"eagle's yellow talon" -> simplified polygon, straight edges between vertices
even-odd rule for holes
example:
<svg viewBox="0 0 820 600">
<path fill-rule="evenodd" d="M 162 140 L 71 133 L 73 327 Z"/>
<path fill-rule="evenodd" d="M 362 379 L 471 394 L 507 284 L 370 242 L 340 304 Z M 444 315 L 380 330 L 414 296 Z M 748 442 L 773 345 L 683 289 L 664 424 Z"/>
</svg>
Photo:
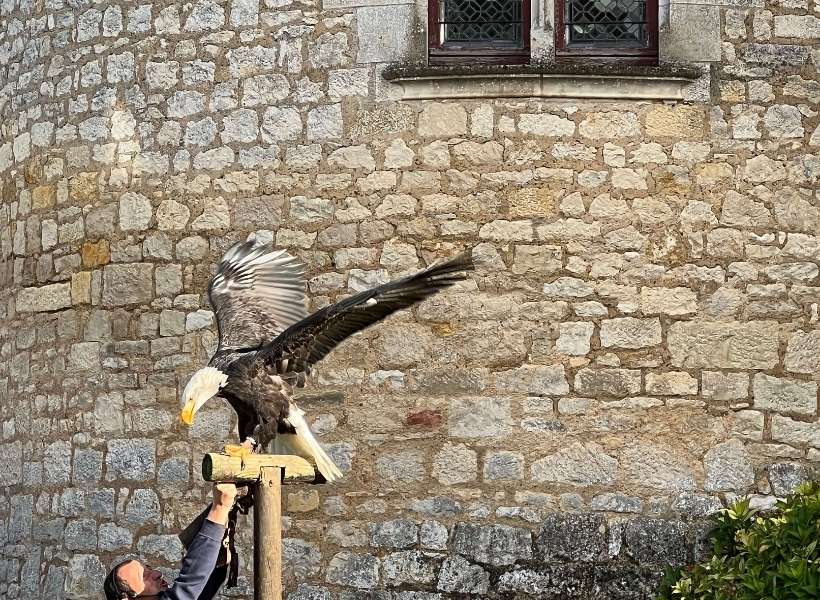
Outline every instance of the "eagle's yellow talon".
<svg viewBox="0 0 820 600">
<path fill-rule="evenodd" d="M 245 459 L 252 454 L 252 450 L 247 447 L 242 445 L 225 445 L 224 449 L 224 453 L 230 456 L 237 457 L 241 458 L 244 463 Z"/>
</svg>

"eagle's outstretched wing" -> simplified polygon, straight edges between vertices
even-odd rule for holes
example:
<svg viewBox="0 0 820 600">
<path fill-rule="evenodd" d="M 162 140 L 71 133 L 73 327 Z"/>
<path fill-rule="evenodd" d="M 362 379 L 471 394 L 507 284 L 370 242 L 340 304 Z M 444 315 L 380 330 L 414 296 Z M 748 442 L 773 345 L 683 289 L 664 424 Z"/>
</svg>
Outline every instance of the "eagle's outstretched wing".
<svg viewBox="0 0 820 600">
<path fill-rule="evenodd" d="M 296 375 L 309 372 L 311 367 L 349 336 L 385 318 L 396 311 L 409 307 L 465 278 L 466 272 L 474 268 L 470 254 L 464 254 L 448 262 L 430 267 L 416 274 L 367 290 L 322 309 L 294 324 L 261 351 L 265 359 L 276 367 L 279 373 Z"/>
<path fill-rule="evenodd" d="M 283 250 L 271 251 L 267 245 L 258 245 L 253 241 L 235 244 L 224 255 L 208 288 L 209 298 L 215 312 L 219 335 L 219 350 L 257 347 L 272 340 L 289 327 L 307 317 L 303 264 Z"/>
</svg>

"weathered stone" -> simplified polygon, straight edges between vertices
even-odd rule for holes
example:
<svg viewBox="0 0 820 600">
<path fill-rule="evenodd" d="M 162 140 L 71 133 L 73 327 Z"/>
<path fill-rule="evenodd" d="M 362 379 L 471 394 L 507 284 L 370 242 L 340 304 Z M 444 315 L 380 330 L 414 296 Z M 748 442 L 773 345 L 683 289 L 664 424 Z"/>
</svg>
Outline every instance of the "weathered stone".
<svg viewBox="0 0 820 600">
<path fill-rule="evenodd" d="M 484 460 L 484 466 L 483 471 L 484 479 L 489 481 L 500 480 L 519 480 L 524 478 L 524 458 L 520 453 L 505 451 L 498 451 L 496 452 L 488 452 Z"/>
<path fill-rule="evenodd" d="M 441 591 L 483 595 L 489 590 L 490 581 L 489 574 L 480 566 L 472 564 L 460 556 L 454 555 L 444 559 L 437 583 L 437 589 Z"/>
<path fill-rule="evenodd" d="M 679 522 L 658 519 L 638 518 L 628 522 L 624 532 L 624 541 L 626 553 L 640 564 L 650 566 L 675 565 L 682 565 L 687 562 L 689 553 L 687 539 L 687 529 L 685 525 Z"/>
<path fill-rule="evenodd" d="M 326 580 L 330 584 L 343 585 L 363 589 L 370 589 L 376 587 L 379 582 L 379 569 L 380 561 L 376 556 L 355 554 L 344 551 L 336 554 L 331 560 L 327 567 Z"/>
<path fill-rule="evenodd" d="M 807 332 L 799 330 L 795 331 L 789 339 L 786 351 L 784 362 L 787 371 L 794 373 L 814 374 L 815 375 L 820 374 L 820 330 L 814 329 Z"/>
<path fill-rule="evenodd" d="M 16 302 L 16 308 L 18 312 L 45 312 L 58 310 L 70 307 L 72 305 L 71 292 L 71 285 L 68 283 L 64 284 L 54 284 L 33 288 L 24 288 L 19 291 Z"/>
<path fill-rule="evenodd" d="M 545 283 L 543 287 L 543 292 L 547 297 L 556 298 L 582 298 L 592 295 L 594 289 L 589 283 L 579 278 L 564 277 L 560 277 L 550 283 Z"/>
<path fill-rule="evenodd" d="M 510 371 L 497 372 L 495 381 L 497 390 L 512 392 L 523 392 L 536 395 L 563 395 L 570 392 L 563 365 L 539 365 L 535 366 L 525 365 Z"/>
<path fill-rule="evenodd" d="M 357 63 L 377 63 L 398 61 L 403 59 L 410 53 L 412 36 L 411 26 L 414 18 L 414 13 L 410 6 L 405 4 L 391 5 L 378 5 L 377 3 L 365 2 L 360 4 L 361 8 L 357 9 L 357 35 L 359 42 L 359 50 L 357 56 Z"/>
<path fill-rule="evenodd" d="M 516 592 L 537 597 L 550 592 L 548 574 L 524 568 L 510 571 L 503 573 L 498 581 L 498 592 L 514 593 Z"/>
<path fill-rule="evenodd" d="M 477 398 L 472 400 L 464 399 L 454 399 L 450 401 L 448 422 L 449 436 L 459 438 L 470 438 L 503 437 L 510 431 L 511 419 L 509 400 L 502 398 Z"/>
<path fill-rule="evenodd" d="M 18 441 L 8 443 L 0 444 L 0 462 L 5 466 L 0 472 L 0 485 L 5 486 L 13 486 L 20 483 L 22 479 L 23 462 L 22 457 L 22 443 Z"/>
<path fill-rule="evenodd" d="M 595 397 L 599 395 L 621 397 L 639 393 L 641 389 L 641 378 L 640 371 L 636 370 L 618 369 L 584 368 L 577 372 L 574 383 L 575 392 L 586 396 Z"/>
<path fill-rule="evenodd" d="M 125 522 L 132 527 L 159 523 L 161 514 L 159 498 L 153 490 L 147 489 L 139 489 L 134 490 L 126 505 L 124 517 Z"/>
<path fill-rule="evenodd" d="M 335 167 L 339 167 L 349 169 L 363 169 L 367 171 L 373 171 L 375 168 L 375 161 L 369 149 L 364 145 L 358 145 L 339 149 L 331 153 L 328 159 L 328 164 Z"/>
<path fill-rule="evenodd" d="M 697 298 L 695 293 L 688 288 L 651 288 L 645 287 L 641 289 L 640 304 L 641 310 L 644 315 L 659 314 L 664 314 L 677 316 L 695 313 L 697 309 Z"/>
<path fill-rule="evenodd" d="M 748 374 L 742 373 L 724 373 L 705 371 L 702 374 L 702 393 L 705 398 L 715 401 L 724 401 L 748 398 L 749 378 Z"/>
<path fill-rule="evenodd" d="M 329 105 L 320 106 L 308 112 L 307 121 L 307 137 L 309 141 L 334 139 L 342 137 L 343 127 L 343 123 L 340 103 Z"/>
<path fill-rule="evenodd" d="M 568 119 L 549 114 L 522 114 L 519 118 L 518 128 L 522 133 L 530 135 L 552 137 L 564 137 L 573 135 L 575 131 L 575 123 Z"/>
<path fill-rule="evenodd" d="M 794 492 L 797 487 L 802 484 L 816 479 L 817 475 L 817 471 L 814 467 L 793 463 L 776 463 L 768 467 L 768 478 L 774 494 L 781 497 Z"/>
<path fill-rule="evenodd" d="M 433 460 L 433 476 L 441 483 L 446 485 L 462 483 L 476 480 L 477 474 L 477 453 L 463 444 L 446 444 L 435 456 Z"/>
<path fill-rule="evenodd" d="M 611 111 L 612 112 L 592 113 L 579 125 L 579 132 L 581 136 L 594 139 L 609 139 L 641 136 L 641 132 L 636 113 L 626 112 L 628 113 Z"/>
<path fill-rule="evenodd" d="M 659 319 L 638 319 L 630 317 L 621 318 L 602 321 L 600 334 L 601 344 L 604 347 L 627 348 L 635 349 L 661 344 L 661 328 Z"/>
<path fill-rule="evenodd" d="M 815 415 L 817 408 L 817 382 L 804 382 L 778 378 L 759 373 L 753 379 L 753 395 L 755 408 L 763 410 L 769 410 L 807 415 Z"/>
<path fill-rule="evenodd" d="M 783 163 L 772 159 L 764 155 L 759 155 L 747 160 L 742 173 L 745 180 L 754 183 L 759 183 L 780 181 L 786 178 L 786 169 Z"/>
<path fill-rule="evenodd" d="M 438 560 L 433 557 L 419 551 L 415 550 L 391 553 L 382 559 L 382 572 L 384 584 L 392 586 L 432 584 L 436 579 Z"/>
<path fill-rule="evenodd" d="M 666 372 L 664 373 L 646 373 L 646 393 L 654 395 L 672 396 L 685 395 L 695 395 L 698 391 L 698 381 L 688 373 L 684 372 Z"/>
<path fill-rule="evenodd" d="M 282 539 L 283 569 L 298 579 L 310 577 L 318 573 L 322 558 L 322 554 L 315 545 L 299 539 L 289 538 Z"/>
<path fill-rule="evenodd" d="M 766 111 L 764 119 L 764 125 L 771 138 L 802 138 L 804 134 L 804 129 L 802 125 L 802 116 L 799 110 L 796 106 L 786 105 L 774 105 L 769 107 Z"/>
<path fill-rule="evenodd" d="M 661 138 L 696 139 L 702 136 L 704 130 L 705 118 L 703 111 L 700 107 L 682 104 L 674 106 L 657 105 L 645 115 L 645 131 L 648 136 Z"/>
<path fill-rule="evenodd" d="M 590 504 L 590 508 L 594 510 L 623 513 L 641 513 L 643 508 L 643 502 L 638 498 L 625 495 L 621 493 L 605 493 L 594 497 Z"/>
<path fill-rule="evenodd" d="M 170 562 L 177 562 L 181 560 L 184 554 L 184 548 L 177 535 L 148 535 L 140 538 L 137 545 L 137 549 L 141 555 L 150 559 L 159 559 Z"/>
<path fill-rule="evenodd" d="M 418 134 L 423 137 L 436 137 L 445 138 L 467 134 L 467 115 L 463 106 L 455 103 L 430 103 L 425 105 L 419 117 Z"/>
<path fill-rule="evenodd" d="M 394 520 L 370 525 L 371 545 L 378 547 L 396 548 L 400 549 L 407 548 L 414 546 L 418 540 L 418 528 L 414 522 L 403 519 Z"/>
<path fill-rule="evenodd" d="M 108 441 L 108 450 L 106 458 L 106 481 L 113 481 L 121 479 L 135 481 L 148 481 L 153 479 L 156 466 L 156 444 L 154 440 L 146 439 L 114 439 Z"/>
<path fill-rule="evenodd" d="M 556 350 L 561 353 L 573 356 L 585 356 L 590 350 L 590 342 L 594 329 L 594 324 L 586 322 L 559 323 L 559 336 L 556 342 Z"/>
<path fill-rule="evenodd" d="M 151 301 L 153 293 L 153 284 L 152 277 L 153 265 L 145 263 L 145 264 L 136 263 L 134 264 L 108 265 L 104 268 L 103 275 L 102 306 L 113 307 L 134 304 L 146 304 Z"/>
<path fill-rule="evenodd" d="M 99 527 L 97 535 L 98 541 L 98 549 L 104 552 L 114 552 L 128 549 L 132 546 L 133 538 L 131 531 L 126 528 L 118 526 L 112 523 L 102 523 Z"/>
<path fill-rule="evenodd" d="M 385 481 L 394 482 L 409 482 L 420 481 L 424 479 L 426 472 L 424 465 L 425 459 L 423 452 L 417 451 L 406 451 L 398 454 L 384 454 L 379 457 L 376 462 L 376 471 Z"/>
<path fill-rule="evenodd" d="M 531 534 L 529 530 L 500 525 L 483 526 L 467 523 L 457 523 L 453 532 L 452 548 L 454 552 L 480 563 L 496 566 L 513 564 L 520 560 L 529 560 L 532 556 Z"/>
<path fill-rule="evenodd" d="M 634 444 L 628 446 L 621 452 L 620 463 L 627 481 L 635 486 L 667 490 L 693 490 L 695 486 L 693 473 L 684 460 L 664 449 L 646 444 Z"/>
<path fill-rule="evenodd" d="M 561 247 L 544 245 L 516 245 L 514 259 L 512 269 L 513 273 L 518 274 L 534 273 L 547 274 L 554 273 L 561 269 L 562 265 L 561 259 L 562 255 Z"/>
<path fill-rule="evenodd" d="M 68 569 L 65 581 L 65 593 L 70 596 L 92 596 L 98 593 L 102 587 L 107 571 L 96 555 L 82 554 L 75 554 L 69 560 Z"/>
<path fill-rule="evenodd" d="M 668 333 L 668 344 L 672 364 L 677 367 L 696 368 L 759 369 L 771 369 L 778 363 L 778 346 L 777 323 L 770 321 L 761 321 L 744 323 L 736 322 L 715 322 L 700 320 L 672 323 Z"/>
<path fill-rule="evenodd" d="M 748 453 L 743 447 L 743 443 L 734 439 L 713 447 L 706 454 L 704 458 L 704 468 L 706 476 L 703 488 L 707 491 L 727 491 L 744 492 L 754 484 L 754 469 Z"/>
<path fill-rule="evenodd" d="M 150 223 L 152 215 L 152 209 L 151 202 L 143 195 L 133 192 L 127 192 L 120 197 L 119 204 L 119 221 L 120 229 L 124 231 L 133 230 L 143 230 L 147 229 Z"/>
<path fill-rule="evenodd" d="M 542 559 L 548 561 L 571 561 L 592 562 L 603 558 L 607 549 L 606 536 L 606 522 L 603 516 L 591 514 L 561 514 L 553 513 L 546 517 L 538 535 L 536 545 Z"/>
<path fill-rule="evenodd" d="M 784 16 L 774 16 L 774 33 L 776 37 L 806 39 L 815 39 L 820 38 L 820 18 L 810 15 L 784 15 Z"/>
<path fill-rule="evenodd" d="M 557 483 L 581 485 L 608 485 L 614 483 L 618 466 L 618 461 L 606 454 L 600 446 L 592 442 L 584 444 L 576 442 L 569 447 L 561 450 L 551 455 L 533 462 L 530 469 L 532 480 L 543 483 Z"/>
</svg>

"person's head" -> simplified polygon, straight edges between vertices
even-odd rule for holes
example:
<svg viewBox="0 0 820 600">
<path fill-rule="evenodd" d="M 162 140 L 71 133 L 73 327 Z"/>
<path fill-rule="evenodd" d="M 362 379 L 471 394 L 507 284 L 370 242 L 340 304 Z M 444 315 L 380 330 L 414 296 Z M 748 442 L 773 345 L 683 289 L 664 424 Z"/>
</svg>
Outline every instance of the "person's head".
<svg viewBox="0 0 820 600">
<path fill-rule="evenodd" d="M 169 586 L 163 577 L 161 572 L 151 568 L 137 560 L 130 559 L 122 562 L 113 567 L 106 578 L 104 584 L 104 589 L 106 600 L 131 600 L 135 598 L 156 596 L 166 590 Z"/>
</svg>

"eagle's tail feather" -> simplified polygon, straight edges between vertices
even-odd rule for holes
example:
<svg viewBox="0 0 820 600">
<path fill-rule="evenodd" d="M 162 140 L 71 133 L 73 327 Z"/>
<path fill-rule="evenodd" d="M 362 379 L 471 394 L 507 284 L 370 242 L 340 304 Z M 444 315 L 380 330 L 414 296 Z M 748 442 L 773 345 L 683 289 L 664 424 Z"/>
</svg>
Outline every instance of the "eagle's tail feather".
<svg viewBox="0 0 820 600">
<path fill-rule="evenodd" d="M 279 452 L 282 447 L 290 453 L 300 456 L 314 463 L 319 471 L 328 483 L 344 476 L 316 439 L 304 417 L 304 412 L 291 402 L 287 419 L 295 431 L 295 434 L 278 434 L 275 440 L 275 451 Z"/>
</svg>

